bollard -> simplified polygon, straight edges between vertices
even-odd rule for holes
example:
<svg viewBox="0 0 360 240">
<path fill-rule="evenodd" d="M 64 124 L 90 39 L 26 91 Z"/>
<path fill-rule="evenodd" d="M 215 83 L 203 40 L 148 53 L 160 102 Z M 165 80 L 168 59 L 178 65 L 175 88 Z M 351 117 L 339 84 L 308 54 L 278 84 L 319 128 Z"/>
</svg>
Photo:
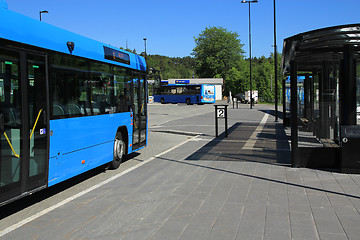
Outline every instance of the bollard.
<svg viewBox="0 0 360 240">
<path fill-rule="evenodd" d="M 227 116 L 227 106 L 229 105 L 214 105 L 215 107 L 215 127 L 216 137 L 218 137 L 218 119 L 220 118 L 224 118 L 225 122 L 225 137 L 228 137 Z"/>
</svg>

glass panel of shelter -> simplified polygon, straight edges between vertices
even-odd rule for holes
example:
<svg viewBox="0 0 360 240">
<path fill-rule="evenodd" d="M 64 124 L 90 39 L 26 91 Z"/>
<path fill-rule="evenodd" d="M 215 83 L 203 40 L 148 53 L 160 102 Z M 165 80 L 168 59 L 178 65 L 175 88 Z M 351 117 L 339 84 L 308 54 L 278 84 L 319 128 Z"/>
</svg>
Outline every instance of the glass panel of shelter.
<svg viewBox="0 0 360 240">
<path fill-rule="evenodd" d="M 298 124 L 298 141 L 299 147 L 326 147 L 334 144 L 338 144 L 339 138 L 339 72 L 339 64 L 328 63 L 326 64 L 322 64 L 321 68 L 306 74 L 303 72 L 298 72 L 297 89 L 297 102 Z"/>
<path fill-rule="evenodd" d="M 290 113 L 290 101 L 291 97 L 290 80 L 290 76 L 288 76 L 285 81 L 284 83 L 285 87 L 285 114 L 284 119 L 290 119 L 291 114 Z"/>
</svg>

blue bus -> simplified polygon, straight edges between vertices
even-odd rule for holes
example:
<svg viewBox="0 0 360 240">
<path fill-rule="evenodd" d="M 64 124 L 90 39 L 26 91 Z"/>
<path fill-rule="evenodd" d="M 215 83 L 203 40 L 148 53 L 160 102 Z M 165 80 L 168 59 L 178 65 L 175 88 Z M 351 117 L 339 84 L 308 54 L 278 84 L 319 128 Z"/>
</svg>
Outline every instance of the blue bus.
<svg viewBox="0 0 360 240">
<path fill-rule="evenodd" d="M 94 168 L 107 165 L 111 168 L 117 168 L 125 155 L 147 146 L 147 106 L 146 65 L 144 57 L 115 48 L 8 10 L 6 6 L 0 6 L 0 177 L 0 205 L 47 187 L 52 186 Z"/>
<path fill-rule="evenodd" d="M 194 103 L 196 104 L 215 103 L 215 86 L 206 84 L 167 84 L 169 85 L 164 85 L 160 87 L 160 88 L 156 90 L 158 92 L 154 96 L 154 102 L 159 102 L 163 104 L 168 103 L 185 103 L 189 105 Z"/>
</svg>

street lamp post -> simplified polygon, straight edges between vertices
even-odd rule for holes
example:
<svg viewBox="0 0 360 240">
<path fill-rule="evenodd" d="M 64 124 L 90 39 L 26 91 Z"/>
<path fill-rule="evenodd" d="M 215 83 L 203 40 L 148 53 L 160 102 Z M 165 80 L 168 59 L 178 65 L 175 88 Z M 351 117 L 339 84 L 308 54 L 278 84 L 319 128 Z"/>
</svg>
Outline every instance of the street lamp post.
<svg viewBox="0 0 360 240">
<path fill-rule="evenodd" d="M 147 54 L 146 43 L 147 39 L 145 38 L 143 38 L 145 45 L 145 57 Z"/>
<path fill-rule="evenodd" d="M 253 106 L 252 91 L 252 74 L 251 57 L 251 20 L 250 4 L 253 3 L 258 3 L 258 1 L 256 0 L 242 0 L 241 4 L 242 3 L 248 3 L 249 7 L 249 45 L 250 69 L 250 108 L 251 110 Z"/>
<path fill-rule="evenodd" d="M 145 46 L 145 61 L 147 61 L 147 51 L 146 44 L 147 38 L 143 38 Z M 146 65 L 147 67 L 147 64 Z M 147 70 L 147 69 L 146 68 L 146 70 Z"/>
<path fill-rule="evenodd" d="M 40 11 L 39 13 L 40 17 L 40 21 L 42 21 L 42 13 L 50 13 L 48 11 L 44 10 L 45 11 Z"/>
<path fill-rule="evenodd" d="M 278 122 L 278 89 L 277 72 L 277 51 L 276 34 L 276 13 L 275 0 L 273 0 L 274 14 L 274 59 L 275 77 L 275 122 Z"/>
</svg>

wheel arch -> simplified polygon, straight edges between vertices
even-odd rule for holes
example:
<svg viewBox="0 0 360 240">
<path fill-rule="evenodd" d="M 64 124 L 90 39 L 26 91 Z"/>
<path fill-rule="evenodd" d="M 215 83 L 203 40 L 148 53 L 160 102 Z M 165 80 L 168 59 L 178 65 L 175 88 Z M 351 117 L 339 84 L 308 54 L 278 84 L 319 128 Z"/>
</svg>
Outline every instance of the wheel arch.
<svg viewBox="0 0 360 240">
<path fill-rule="evenodd" d="M 123 139 L 126 145 L 125 151 L 126 150 L 125 154 L 128 154 L 129 142 L 129 137 L 128 130 L 126 126 L 121 126 L 119 127 L 118 127 L 115 137 L 116 138 L 120 134 L 122 135 L 122 139 Z"/>
</svg>

